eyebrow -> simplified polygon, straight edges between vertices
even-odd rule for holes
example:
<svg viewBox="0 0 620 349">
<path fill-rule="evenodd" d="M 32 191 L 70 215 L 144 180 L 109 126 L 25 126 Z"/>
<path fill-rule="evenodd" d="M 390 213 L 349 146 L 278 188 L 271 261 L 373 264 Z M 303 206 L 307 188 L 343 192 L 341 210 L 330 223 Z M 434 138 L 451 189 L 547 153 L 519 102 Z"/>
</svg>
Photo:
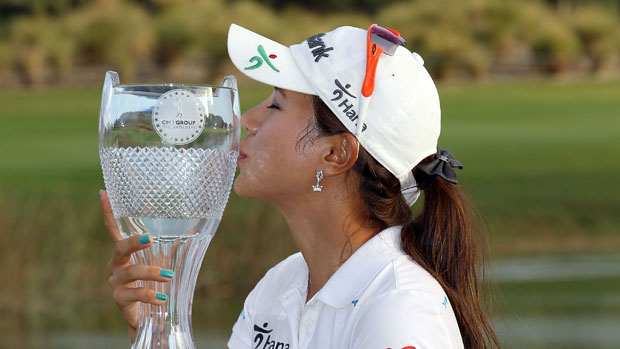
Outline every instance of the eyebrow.
<svg viewBox="0 0 620 349">
<path fill-rule="evenodd" d="M 274 91 L 280 93 L 283 97 L 284 98 L 286 99 L 287 96 L 286 95 L 285 90 L 282 89 L 277 87 L 274 87 Z"/>
</svg>

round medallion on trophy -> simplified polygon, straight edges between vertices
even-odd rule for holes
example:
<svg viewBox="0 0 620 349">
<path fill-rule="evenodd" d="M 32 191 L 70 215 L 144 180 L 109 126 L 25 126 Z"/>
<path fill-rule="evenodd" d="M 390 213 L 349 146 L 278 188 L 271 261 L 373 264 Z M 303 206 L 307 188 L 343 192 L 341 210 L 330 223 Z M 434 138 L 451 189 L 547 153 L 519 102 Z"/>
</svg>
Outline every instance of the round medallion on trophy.
<svg viewBox="0 0 620 349">
<path fill-rule="evenodd" d="M 173 89 L 161 95 L 154 107 L 152 113 L 152 122 L 156 131 L 165 142 L 177 145 L 181 145 L 189 143 L 198 138 L 202 132 L 205 124 L 205 119 L 207 111 L 199 99 L 190 91 L 179 89 Z"/>
</svg>

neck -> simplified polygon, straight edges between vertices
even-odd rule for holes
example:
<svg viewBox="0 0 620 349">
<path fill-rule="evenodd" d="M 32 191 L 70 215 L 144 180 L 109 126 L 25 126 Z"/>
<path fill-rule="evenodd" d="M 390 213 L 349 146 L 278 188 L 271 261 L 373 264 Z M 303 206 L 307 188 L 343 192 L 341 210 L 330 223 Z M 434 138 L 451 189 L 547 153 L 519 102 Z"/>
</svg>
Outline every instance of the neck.
<svg viewBox="0 0 620 349">
<path fill-rule="evenodd" d="M 363 213 L 363 207 L 359 207 L 360 203 L 356 195 L 343 195 L 325 190 L 320 193 L 312 193 L 312 200 L 302 200 L 307 203 L 303 205 L 282 205 L 280 208 L 291 230 L 294 239 L 308 266 L 309 272 L 309 286 L 307 300 L 311 299 L 325 284 L 341 265 L 361 246 L 379 231 L 377 226 L 370 223 Z"/>
</svg>

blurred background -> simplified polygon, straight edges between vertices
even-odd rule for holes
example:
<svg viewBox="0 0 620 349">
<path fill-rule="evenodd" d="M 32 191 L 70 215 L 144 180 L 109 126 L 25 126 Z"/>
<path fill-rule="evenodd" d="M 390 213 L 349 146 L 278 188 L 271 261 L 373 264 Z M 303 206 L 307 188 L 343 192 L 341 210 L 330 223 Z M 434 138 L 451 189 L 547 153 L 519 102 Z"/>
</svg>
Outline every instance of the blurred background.
<svg viewBox="0 0 620 349">
<path fill-rule="evenodd" d="M 155 82 L 218 83 L 225 74 L 238 76 L 243 111 L 270 95 L 270 89 L 247 80 L 231 65 L 226 52 L 226 32 L 233 22 L 290 46 L 310 36 L 345 24 L 366 28 L 373 22 L 399 30 L 408 43 L 408 48 L 421 54 L 438 85 L 442 104 L 443 127 L 439 145 L 451 150 L 466 167 L 459 174 L 463 188 L 477 207 L 489 250 L 487 276 L 492 283 L 495 306 L 490 310 L 505 348 L 620 348 L 620 33 L 620 1 L 542 0 L 353 0 L 310 2 L 299 0 L 226 1 L 222 0 L 0 0 L 0 264 L 3 280 L 0 286 L 0 348 L 93 348 L 130 347 L 125 325 L 114 304 L 107 281 L 112 245 L 103 226 L 98 202 L 98 190 L 104 188 L 98 156 L 97 129 L 102 82 L 106 70 L 118 70 L 122 82 Z M 272 207 L 232 194 L 219 229 L 206 255 L 195 292 L 193 319 L 197 343 L 200 348 L 223 347 L 248 292 L 270 267 L 296 250 L 282 217 Z"/>
</svg>

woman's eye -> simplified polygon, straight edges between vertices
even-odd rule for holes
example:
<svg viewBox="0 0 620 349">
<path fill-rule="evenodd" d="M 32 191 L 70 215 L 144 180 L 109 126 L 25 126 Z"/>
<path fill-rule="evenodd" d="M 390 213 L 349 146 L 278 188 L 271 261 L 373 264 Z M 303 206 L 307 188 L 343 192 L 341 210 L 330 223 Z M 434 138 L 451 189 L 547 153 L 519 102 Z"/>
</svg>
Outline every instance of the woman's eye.
<svg viewBox="0 0 620 349">
<path fill-rule="evenodd" d="M 267 108 L 271 109 L 275 109 L 280 110 L 280 108 L 277 104 L 273 103 L 272 104 L 267 107 Z"/>
</svg>

